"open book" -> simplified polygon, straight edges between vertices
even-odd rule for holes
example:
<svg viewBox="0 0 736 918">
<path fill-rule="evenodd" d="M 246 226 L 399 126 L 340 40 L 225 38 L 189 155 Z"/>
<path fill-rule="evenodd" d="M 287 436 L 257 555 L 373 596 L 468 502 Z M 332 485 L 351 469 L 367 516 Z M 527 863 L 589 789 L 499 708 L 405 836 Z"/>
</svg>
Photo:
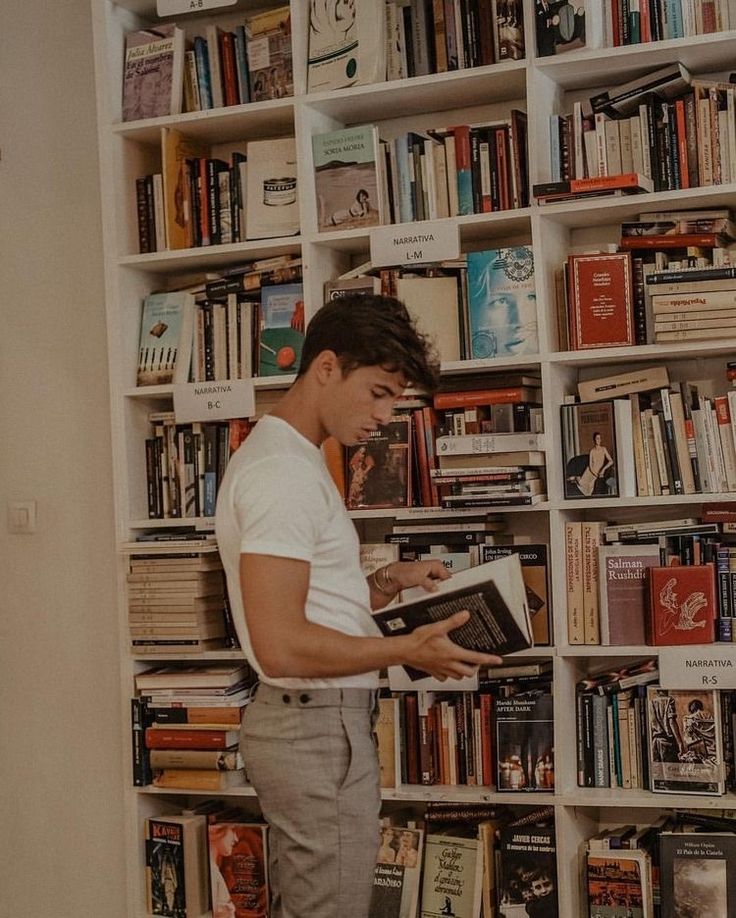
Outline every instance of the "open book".
<svg viewBox="0 0 736 918">
<path fill-rule="evenodd" d="M 389 606 L 372 617 L 384 635 L 393 636 L 410 633 L 420 626 L 445 619 L 459 611 L 467 609 L 472 615 L 465 624 L 450 633 L 451 640 L 464 647 L 482 652 L 504 655 L 533 646 L 533 641 L 525 587 L 518 555 L 509 556 L 458 572 L 448 580 L 440 582 L 438 591 Z M 427 674 L 406 665 L 407 674 L 414 680 L 422 678 Z"/>
</svg>

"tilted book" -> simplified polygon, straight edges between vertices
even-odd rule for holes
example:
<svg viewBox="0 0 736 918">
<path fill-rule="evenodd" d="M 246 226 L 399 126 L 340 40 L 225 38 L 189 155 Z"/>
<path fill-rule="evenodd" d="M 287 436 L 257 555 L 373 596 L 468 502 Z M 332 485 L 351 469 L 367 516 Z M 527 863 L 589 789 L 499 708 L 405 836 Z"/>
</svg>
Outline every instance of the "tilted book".
<svg viewBox="0 0 736 918">
<path fill-rule="evenodd" d="M 259 345 L 258 376 L 276 376 L 296 373 L 300 363 L 305 330 L 304 293 L 302 283 L 263 286 L 261 290 L 261 325 L 259 333 Z"/>
<path fill-rule="evenodd" d="M 537 313 L 533 251 L 528 245 L 468 253 L 468 305 L 471 346 L 470 358 L 476 359 L 533 354 L 538 353 Z"/>
<path fill-rule="evenodd" d="M 126 35 L 123 84 L 122 120 L 126 122 L 135 120 L 179 114 L 182 105 L 184 51 L 184 31 L 173 24 L 160 23 L 155 29 L 137 31 Z"/>
<path fill-rule="evenodd" d="M 438 589 L 422 598 L 402 602 L 374 614 L 372 618 L 385 636 L 396 636 L 413 632 L 418 627 L 445 619 L 462 610 L 470 611 L 471 617 L 465 624 L 451 632 L 451 639 L 462 647 L 486 653 L 506 655 L 532 646 L 532 632 L 525 586 L 518 554 L 509 556 L 458 572 L 449 579 L 438 584 Z M 422 678 L 426 674 L 412 667 L 406 666 L 407 673 L 414 679 Z"/>
<path fill-rule="evenodd" d="M 648 643 L 657 646 L 713 643 L 715 639 L 715 624 L 718 613 L 718 603 L 714 570 L 712 564 L 659 567 L 649 568 L 649 592 Z"/>
<path fill-rule="evenodd" d="M 145 859 L 146 901 L 148 913 L 173 918 L 198 918 L 207 908 L 206 821 L 204 816 L 171 816 L 145 819 Z"/>
<path fill-rule="evenodd" d="M 143 302 L 138 354 L 137 385 L 141 386 L 188 382 L 189 377 L 194 319 L 194 299 L 192 295 L 184 292 L 150 294 Z"/>
<path fill-rule="evenodd" d="M 370 227 L 384 223 L 382 183 L 379 178 L 378 158 L 380 154 L 377 126 L 365 125 L 317 135 L 312 137 L 315 189 L 317 197 L 319 231 Z"/>
</svg>

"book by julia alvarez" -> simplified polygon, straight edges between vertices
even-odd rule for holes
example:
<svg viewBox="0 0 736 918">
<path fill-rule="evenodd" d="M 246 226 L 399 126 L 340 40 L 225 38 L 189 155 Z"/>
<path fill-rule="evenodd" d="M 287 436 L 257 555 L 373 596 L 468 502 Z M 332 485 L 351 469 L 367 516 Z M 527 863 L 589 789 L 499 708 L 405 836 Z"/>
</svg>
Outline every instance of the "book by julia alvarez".
<svg viewBox="0 0 736 918">
<path fill-rule="evenodd" d="M 659 838 L 660 864 L 661 918 L 680 918 L 684 916 L 701 916 L 709 918 L 731 918 L 736 907 L 736 834 L 727 832 L 701 831 L 686 826 L 682 832 L 663 832 Z"/>
<path fill-rule="evenodd" d="M 412 499 L 411 478 L 412 451 L 411 446 L 411 417 L 407 414 L 393 415 L 389 423 L 370 433 L 367 439 L 345 449 L 346 487 L 346 506 L 350 509 L 376 509 L 411 506 Z"/>
<path fill-rule="evenodd" d="M 122 120 L 126 122 L 135 120 L 179 114 L 182 106 L 184 51 L 184 31 L 173 24 L 160 24 L 154 29 L 137 31 L 126 35 L 123 83 Z"/>
<path fill-rule="evenodd" d="M 685 565 L 662 567 L 652 567 L 649 572 L 649 610 L 647 643 L 658 646 L 713 643 L 715 639 L 715 628 L 718 606 L 715 587 L 715 576 L 712 564 L 699 565 Z"/>
<path fill-rule="evenodd" d="M 187 816 L 172 815 L 158 818 L 145 819 L 145 865 L 147 910 L 150 914 L 164 916 L 168 918 L 197 918 L 208 908 L 206 850 L 206 821 L 204 816 Z"/>
<path fill-rule="evenodd" d="M 663 793 L 721 795 L 725 793 L 725 771 L 721 714 L 718 691 L 665 690 L 657 686 L 647 686 L 648 754 L 651 791 Z"/>
</svg>

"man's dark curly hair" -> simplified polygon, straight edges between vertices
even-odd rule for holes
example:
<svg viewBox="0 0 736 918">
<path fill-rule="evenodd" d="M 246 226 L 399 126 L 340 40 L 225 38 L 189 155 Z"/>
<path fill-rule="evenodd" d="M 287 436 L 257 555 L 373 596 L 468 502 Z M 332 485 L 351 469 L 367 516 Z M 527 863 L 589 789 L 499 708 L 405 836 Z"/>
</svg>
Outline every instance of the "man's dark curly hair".
<svg viewBox="0 0 736 918">
<path fill-rule="evenodd" d="M 439 376 L 439 359 L 428 339 L 417 330 L 405 305 L 395 298 L 383 296 L 358 294 L 334 299 L 325 304 L 313 317 L 307 328 L 298 375 L 303 375 L 320 352 L 331 349 L 337 356 L 343 371 L 347 373 L 362 366 L 379 366 L 390 372 L 400 371 L 408 383 L 431 393 L 437 388 Z"/>
</svg>

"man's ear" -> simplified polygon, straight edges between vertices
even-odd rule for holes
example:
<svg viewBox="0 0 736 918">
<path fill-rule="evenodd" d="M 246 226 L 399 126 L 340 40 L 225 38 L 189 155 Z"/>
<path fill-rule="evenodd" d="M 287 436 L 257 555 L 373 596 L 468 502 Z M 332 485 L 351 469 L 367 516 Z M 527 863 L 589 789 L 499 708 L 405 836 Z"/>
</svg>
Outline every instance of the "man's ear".
<svg viewBox="0 0 736 918">
<path fill-rule="evenodd" d="M 335 352 L 331 350 L 327 349 L 318 354 L 313 361 L 312 365 L 318 381 L 323 384 L 335 378 L 336 374 L 341 374 L 341 368 L 339 360 Z"/>
</svg>

